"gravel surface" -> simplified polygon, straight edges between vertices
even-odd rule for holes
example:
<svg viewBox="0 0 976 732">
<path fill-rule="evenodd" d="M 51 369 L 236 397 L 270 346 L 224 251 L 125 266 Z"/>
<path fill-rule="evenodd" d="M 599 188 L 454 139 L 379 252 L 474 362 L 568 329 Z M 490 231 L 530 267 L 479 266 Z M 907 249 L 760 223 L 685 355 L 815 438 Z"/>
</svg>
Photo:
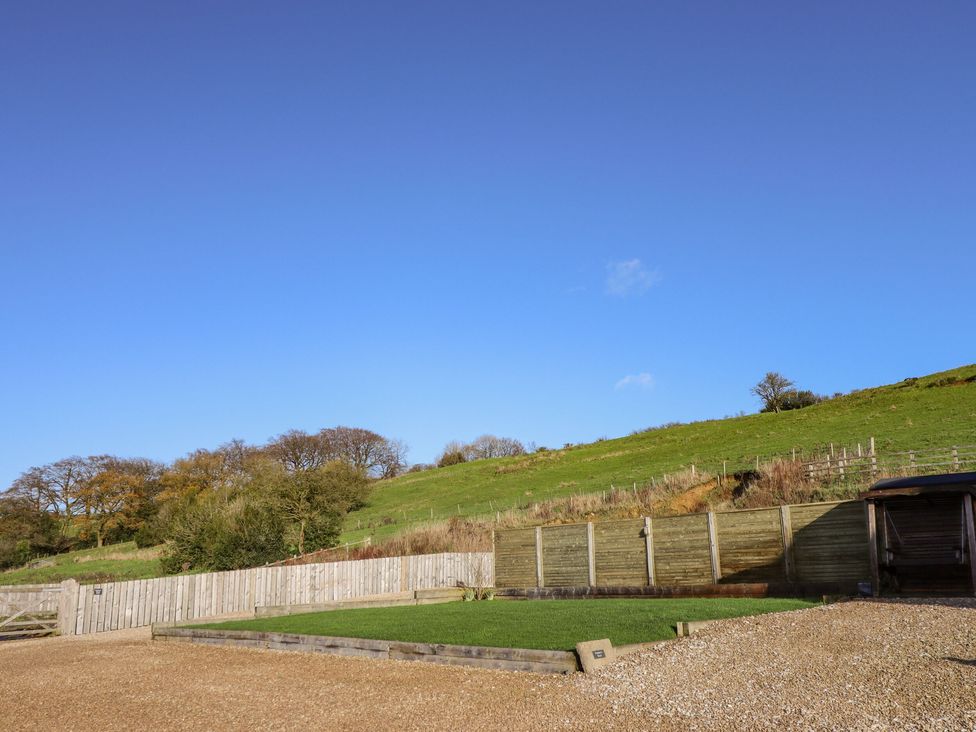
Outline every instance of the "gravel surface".
<svg viewBox="0 0 976 732">
<path fill-rule="evenodd" d="M 610 701 L 615 708 L 640 715 L 649 727 L 695 730 L 976 730 L 976 602 L 971 600 L 921 601 L 857 601 L 786 613 L 718 622 L 688 639 L 664 643 L 622 660 L 597 675 L 575 678 L 577 689 Z"/>
<path fill-rule="evenodd" d="M 171 643 L 151 643 L 146 630 L 0 644 L 0 728 L 7 730 L 174 729 L 337 729 L 360 730 L 482 729 L 843 730 L 976 730 L 976 603 L 971 601 L 923 602 L 854 602 L 800 611 L 718 622 L 691 638 L 662 643 L 589 676 L 553 677 L 410 663 Z"/>
</svg>

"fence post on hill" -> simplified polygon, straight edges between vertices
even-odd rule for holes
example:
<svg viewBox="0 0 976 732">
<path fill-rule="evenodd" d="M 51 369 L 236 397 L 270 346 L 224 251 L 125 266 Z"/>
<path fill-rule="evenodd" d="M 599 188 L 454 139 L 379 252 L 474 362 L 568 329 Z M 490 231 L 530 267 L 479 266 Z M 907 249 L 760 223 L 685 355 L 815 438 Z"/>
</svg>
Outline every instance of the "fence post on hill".
<svg viewBox="0 0 976 732">
<path fill-rule="evenodd" d="M 594 527 L 593 522 L 587 522 L 587 547 L 588 569 L 588 582 L 591 587 L 596 585 L 595 556 L 594 533 Z"/>
<path fill-rule="evenodd" d="M 711 569 L 713 583 L 717 584 L 721 577 L 721 571 L 719 549 L 717 537 L 717 531 L 716 518 L 714 512 L 710 511 L 706 514 L 707 520 L 708 538 L 710 555 Z"/>
<path fill-rule="evenodd" d="M 915 453 L 914 450 L 909 450 L 909 463 L 910 469 L 914 472 L 916 465 Z"/>
<path fill-rule="evenodd" d="M 957 445 L 952 447 L 952 452 L 953 470 L 958 471 L 960 466 L 958 453 L 958 449 Z"/>
<path fill-rule="evenodd" d="M 647 569 L 648 584 L 652 586 L 656 584 L 655 577 L 654 556 L 652 519 L 649 517 L 644 517 L 644 528 L 645 546 Z"/>
<path fill-rule="evenodd" d="M 536 572 L 537 586 L 542 588 L 544 585 L 543 557 L 541 527 L 535 527 Z"/>
<path fill-rule="evenodd" d="M 58 609 L 58 615 L 59 631 L 61 635 L 75 635 L 79 594 L 79 583 L 73 579 L 69 579 L 60 583 L 60 591 Z"/>
<path fill-rule="evenodd" d="M 783 549 L 784 571 L 787 582 L 794 582 L 795 576 L 793 550 L 793 536 L 790 507 L 789 505 L 782 505 L 780 508 L 780 519 Z"/>
<path fill-rule="evenodd" d="M 871 461 L 871 471 L 872 477 L 873 479 L 877 472 L 877 459 L 875 449 L 875 438 L 872 436 L 869 441 L 869 453 Z"/>
</svg>

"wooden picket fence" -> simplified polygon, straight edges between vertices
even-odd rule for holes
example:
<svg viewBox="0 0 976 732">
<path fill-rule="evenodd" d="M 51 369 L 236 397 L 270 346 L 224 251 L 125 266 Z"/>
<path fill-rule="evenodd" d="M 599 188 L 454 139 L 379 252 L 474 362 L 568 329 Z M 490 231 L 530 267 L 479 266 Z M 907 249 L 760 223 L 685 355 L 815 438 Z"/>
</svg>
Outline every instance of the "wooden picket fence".
<svg viewBox="0 0 976 732">
<path fill-rule="evenodd" d="M 90 585 L 77 585 L 66 591 L 69 595 L 61 625 L 63 634 L 84 634 L 145 626 L 157 623 L 177 623 L 203 619 L 249 615 L 258 607 L 313 604 L 405 591 L 459 586 L 491 586 L 493 579 L 493 557 L 491 553 L 445 553 L 290 566 L 262 567 L 235 571 L 176 576 Z"/>
</svg>

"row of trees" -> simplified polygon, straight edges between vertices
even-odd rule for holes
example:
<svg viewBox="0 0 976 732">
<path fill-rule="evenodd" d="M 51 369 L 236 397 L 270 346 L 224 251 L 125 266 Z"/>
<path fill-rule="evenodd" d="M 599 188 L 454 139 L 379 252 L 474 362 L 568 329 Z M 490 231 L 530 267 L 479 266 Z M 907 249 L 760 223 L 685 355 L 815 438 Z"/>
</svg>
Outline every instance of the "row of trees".
<svg viewBox="0 0 976 732">
<path fill-rule="evenodd" d="M 236 439 L 213 450 L 200 449 L 167 465 L 144 459 L 128 459 L 107 455 L 68 458 L 27 470 L 0 497 L 0 567 L 20 564 L 33 556 L 134 538 L 142 547 L 169 541 L 165 562 L 168 569 L 231 569 L 279 559 L 291 553 L 330 547 L 337 542 L 344 513 L 363 506 L 373 479 L 396 476 L 405 466 L 405 445 L 361 428 L 335 427 L 312 434 L 291 430 L 258 447 Z"/>
<path fill-rule="evenodd" d="M 436 467 L 444 467 L 481 459 L 516 456 L 526 454 L 526 448 L 521 442 L 513 438 L 498 437 L 490 434 L 481 436 L 469 443 L 463 443 L 459 441 L 453 441 L 447 444 L 438 458 Z"/>
</svg>

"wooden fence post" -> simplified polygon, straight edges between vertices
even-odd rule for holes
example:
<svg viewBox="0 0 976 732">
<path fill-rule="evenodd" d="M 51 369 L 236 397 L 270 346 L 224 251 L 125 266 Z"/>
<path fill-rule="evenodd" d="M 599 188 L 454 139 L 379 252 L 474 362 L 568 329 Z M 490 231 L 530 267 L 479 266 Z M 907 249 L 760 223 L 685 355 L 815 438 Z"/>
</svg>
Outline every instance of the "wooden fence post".
<svg viewBox="0 0 976 732">
<path fill-rule="evenodd" d="M 958 449 L 957 445 L 952 447 L 953 470 L 958 472 L 960 465 L 958 453 Z"/>
<path fill-rule="evenodd" d="M 79 593 L 79 584 L 74 578 L 60 582 L 60 589 L 58 609 L 58 615 L 59 631 L 61 635 L 75 635 L 76 627 Z"/>
<path fill-rule="evenodd" d="M 869 547 L 869 558 L 871 574 L 872 592 L 873 597 L 880 595 L 880 577 L 878 557 L 877 536 L 875 505 L 873 501 L 864 501 L 867 521 Z"/>
<path fill-rule="evenodd" d="M 909 466 L 912 471 L 914 471 L 916 467 L 915 453 L 912 449 L 909 453 Z"/>
<path fill-rule="evenodd" d="M 409 560 L 407 556 L 400 556 L 400 591 L 405 592 L 410 590 L 409 564 Z M 494 531 L 493 533 L 493 544 L 494 542 Z"/>
<path fill-rule="evenodd" d="M 965 521 L 968 550 L 969 550 L 969 564 L 972 594 L 976 595 L 976 521 L 974 521 L 973 498 L 970 494 L 964 494 L 962 498 Z"/>
<path fill-rule="evenodd" d="M 877 459 L 875 449 L 875 439 L 872 435 L 869 442 L 869 451 L 871 462 L 871 473 L 873 478 L 877 473 Z"/>
<path fill-rule="evenodd" d="M 721 571 L 716 519 L 714 512 L 709 511 L 706 516 L 707 520 L 709 547 L 710 552 L 711 568 L 713 583 L 717 584 L 721 577 Z"/>
<path fill-rule="evenodd" d="M 588 582 L 591 587 L 596 585 L 595 551 L 594 536 L 594 529 L 593 522 L 587 522 L 587 545 L 588 567 Z"/>
<path fill-rule="evenodd" d="M 536 562 L 537 587 L 544 587 L 544 582 L 543 552 L 542 543 L 542 531 L 541 527 L 536 527 L 535 534 Z"/>
<path fill-rule="evenodd" d="M 653 536 L 653 530 L 652 519 L 649 517 L 644 517 L 644 528 L 645 546 L 647 569 L 648 584 L 652 586 L 656 584 L 655 577 L 654 555 Z"/>
<path fill-rule="evenodd" d="M 793 551 L 793 534 L 791 520 L 790 506 L 784 505 L 780 507 L 780 517 L 784 565 L 784 571 L 787 582 L 795 582 L 795 559 Z"/>
</svg>

